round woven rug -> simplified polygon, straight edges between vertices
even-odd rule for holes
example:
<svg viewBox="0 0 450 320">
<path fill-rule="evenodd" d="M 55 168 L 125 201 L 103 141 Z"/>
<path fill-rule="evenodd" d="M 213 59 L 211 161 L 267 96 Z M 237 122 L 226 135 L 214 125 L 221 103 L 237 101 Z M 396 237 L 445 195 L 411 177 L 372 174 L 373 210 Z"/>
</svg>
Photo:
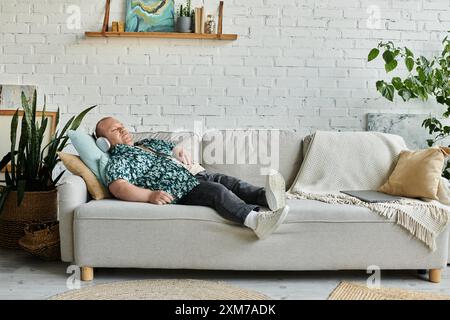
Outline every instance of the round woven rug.
<svg viewBox="0 0 450 320">
<path fill-rule="evenodd" d="M 389 288 L 369 289 L 366 285 L 348 282 L 341 282 L 333 291 L 329 296 L 327 300 L 450 300 L 450 296 L 431 293 L 411 291 L 397 288 Z"/>
<path fill-rule="evenodd" d="M 121 282 L 116 282 L 105 284 L 90 286 L 70 291 L 50 297 L 49 300 L 268 300 L 270 297 L 257 292 L 241 288 L 221 282 L 217 282 L 188 279 L 172 279 L 168 280 L 144 280 Z"/>
</svg>

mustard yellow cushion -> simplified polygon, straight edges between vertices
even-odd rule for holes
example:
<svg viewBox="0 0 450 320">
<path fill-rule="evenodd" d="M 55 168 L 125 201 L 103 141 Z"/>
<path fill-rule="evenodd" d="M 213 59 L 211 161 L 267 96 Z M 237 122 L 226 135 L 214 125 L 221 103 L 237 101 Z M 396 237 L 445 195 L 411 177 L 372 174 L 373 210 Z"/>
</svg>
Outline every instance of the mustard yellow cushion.
<svg viewBox="0 0 450 320">
<path fill-rule="evenodd" d="M 438 200 L 438 190 L 440 178 L 442 173 L 446 157 L 450 155 L 450 148 L 442 147 L 434 147 L 423 150 L 415 151 L 402 151 L 399 156 L 396 166 L 388 180 L 378 191 L 393 195 L 415 198 L 425 198 Z"/>
<path fill-rule="evenodd" d="M 111 198 L 111 196 L 107 189 L 103 186 L 93 173 L 83 162 L 78 156 L 71 154 L 60 152 L 58 152 L 58 155 L 61 160 L 66 168 L 73 174 L 82 177 L 85 182 L 87 186 L 88 191 L 93 199 L 98 200 L 107 198 Z"/>
</svg>

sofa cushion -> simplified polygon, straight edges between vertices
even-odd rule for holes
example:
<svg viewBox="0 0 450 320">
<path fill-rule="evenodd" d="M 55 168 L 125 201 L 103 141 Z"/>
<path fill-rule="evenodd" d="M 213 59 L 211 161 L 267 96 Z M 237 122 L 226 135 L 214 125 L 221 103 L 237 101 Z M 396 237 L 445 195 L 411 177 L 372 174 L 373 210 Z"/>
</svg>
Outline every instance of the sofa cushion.
<svg viewBox="0 0 450 320">
<path fill-rule="evenodd" d="M 112 197 L 109 193 L 107 188 L 100 182 L 94 174 L 83 162 L 80 157 L 75 155 L 61 152 L 57 152 L 58 156 L 61 160 L 66 168 L 73 174 L 82 177 L 92 198 L 96 200 L 99 200 Z"/>
<path fill-rule="evenodd" d="M 219 130 L 206 132 L 203 136 L 202 143 L 202 164 L 205 169 L 212 172 L 217 172 L 227 174 L 244 180 L 259 186 L 264 186 L 265 178 L 271 168 L 278 170 L 286 180 L 286 185 L 289 189 L 299 169 L 302 160 L 301 143 L 304 135 L 293 131 L 283 130 Z"/>
<path fill-rule="evenodd" d="M 98 200 L 79 206 L 76 210 L 73 224 L 74 244 L 74 263 L 81 266 L 106 267 L 184 269 L 245 270 L 314 270 L 365 269 L 371 265 L 376 265 L 383 269 L 419 269 L 442 268 L 447 261 L 448 227 L 437 239 L 438 250 L 432 253 L 421 242 L 416 240 L 394 223 L 361 208 L 350 208 L 344 205 L 334 206 L 312 201 L 293 200 L 288 203 L 293 208 L 287 219 L 274 234 L 264 241 L 259 240 L 251 230 L 224 220 L 211 209 L 205 207 L 173 205 L 159 206 L 142 203 L 120 203 L 116 200 Z"/>
<path fill-rule="evenodd" d="M 236 224 L 224 219 L 212 209 L 204 206 L 166 205 L 155 205 L 147 203 L 131 202 L 122 201 L 115 199 L 106 199 L 97 201 L 91 201 L 77 208 L 75 214 L 75 219 L 114 220 L 187 220 L 205 221 L 229 224 L 235 225 Z M 383 218 L 366 208 L 348 205 L 334 205 L 312 200 L 299 200 L 295 199 L 286 201 L 290 207 L 289 213 L 285 223 L 301 223 L 306 222 L 327 223 L 358 222 L 381 223 L 393 223 L 390 220 Z"/>
<path fill-rule="evenodd" d="M 438 193 L 440 181 L 446 158 L 450 155 L 450 148 L 444 147 L 434 147 L 428 149 L 413 151 L 405 150 L 400 153 L 398 161 L 394 170 L 386 182 L 377 190 L 392 195 L 414 198 L 423 198 L 439 200 Z"/>
<path fill-rule="evenodd" d="M 194 162 L 201 163 L 200 150 L 200 142 L 201 138 L 196 134 L 192 132 L 185 131 L 179 132 L 160 132 L 156 131 L 154 132 L 147 132 L 133 133 L 134 141 L 136 142 L 142 139 L 152 139 L 167 140 L 175 143 L 183 147 L 191 156 Z"/>
<path fill-rule="evenodd" d="M 94 174 L 104 186 L 106 186 L 105 179 L 105 170 L 109 157 L 109 155 L 98 148 L 93 137 L 87 133 L 77 130 L 69 130 L 67 134 L 81 159 L 86 165 Z"/>
</svg>

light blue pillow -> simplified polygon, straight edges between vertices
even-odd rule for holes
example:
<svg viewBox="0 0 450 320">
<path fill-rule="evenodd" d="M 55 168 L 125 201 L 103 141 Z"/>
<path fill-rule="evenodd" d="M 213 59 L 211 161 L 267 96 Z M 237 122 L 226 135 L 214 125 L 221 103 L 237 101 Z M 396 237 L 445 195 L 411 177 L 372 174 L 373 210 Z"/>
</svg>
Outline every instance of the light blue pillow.
<svg viewBox="0 0 450 320">
<path fill-rule="evenodd" d="M 92 136 L 86 133 L 79 131 L 69 130 L 67 134 L 71 141 L 74 147 L 77 151 L 81 159 L 86 165 L 94 174 L 105 187 L 107 187 L 106 182 L 105 171 L 107 163 L 109 159 L 109 154 L 102 151 L 96 146 L 95 140 Z"/>
<path fill-rule="evenodd" d="M 103 182 L 104 186 L 108 188 L 108 186 L 106 182 L 106 167 L 108 162 L 110 158 L 109 153 L 106 153 L 102 151 L 102 155 L 99 160 L 98 163 L 98 169 L 100 173 L 102 184 Z"/>
</svg>

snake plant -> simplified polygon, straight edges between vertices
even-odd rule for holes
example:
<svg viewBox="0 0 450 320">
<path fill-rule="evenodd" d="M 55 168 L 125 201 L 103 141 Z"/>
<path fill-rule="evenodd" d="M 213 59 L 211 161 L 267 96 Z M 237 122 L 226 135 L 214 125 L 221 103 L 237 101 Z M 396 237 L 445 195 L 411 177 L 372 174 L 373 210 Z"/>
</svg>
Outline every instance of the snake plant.
<svg viewBox="0 0 450 320">
<path fill-rule="evenodd" d="M 17 191 L 17 203 L 18 207 L 22 203 L 25 192 L 30 191 L 47 191 L 55 189 L 57 183 L 61 177 L 64 171 L 59 174 L 54 180 L 52 177 L 52 172 L 59 160 L 57 153 L 63 150 L 68 141 L 67 130 L 77 130 L 86 114 L 97 106 L 92 106 L 86 109 L 76 116 L 71 117 L 61 130 L 58 130 L 51 135 L 49 144 L 43 145 L 44 134 L 48 124 L 48 118 L 45 113 L 46 105 L 45 100 L 40 121 L 37 118 L 37 95 L 36 89 L 30 102 L 22 91 L 21 100 L 23 112 L 20 135 L 17 137 L 17 131 L 19 120 L 19 109 L 16 110 L 11 121 L 10 135 L 11 149 L 3 158 L 0 162 L 0 170 L 6 167 L 5 174 L 5 179 L 6 185 L 0 191 L 0 213 L 7 196 L 10 191 Z M 60 117 L 60 112 L 58 107 L 55 121 L 57 127 Z M 6 166 L 10 162 L 10 172 Z"/>
</svg>

